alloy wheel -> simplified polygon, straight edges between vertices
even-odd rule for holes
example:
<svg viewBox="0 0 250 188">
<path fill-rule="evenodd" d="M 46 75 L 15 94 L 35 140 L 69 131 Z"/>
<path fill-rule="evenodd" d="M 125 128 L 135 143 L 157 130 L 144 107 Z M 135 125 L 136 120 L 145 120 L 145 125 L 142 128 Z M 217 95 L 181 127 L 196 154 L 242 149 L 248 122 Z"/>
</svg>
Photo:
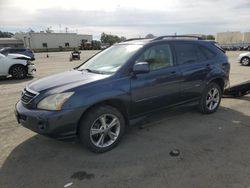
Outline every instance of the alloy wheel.
<svg viewBox="0 0 250 188">
<path fill-rule="evenodd" d="M 218 89 L 216 88 L 211 88 L 207 95 L 206 100 L 206 104 L 207 108 L 211 111 L 215 109 L 218 105 L 220 100 L 220 93 Z"/>
<path fill-rule="evenodd" d="M 103 114 L 95 120 L 91 127 L 90 132 L 90 139 L 91 141 L 96 147 L 103 148 L 107 147 L 113 144 L 117 139 L 120 133 L 120 123 L 119 118 L 112 114 Z"/>
<path fill-rule="evenodd" d="M 244 58 L 243 58 L 241 62 L 243 63 L 241 64 L 245 66 L 249 65 L 250 61 L 250 59 L 246 57 Z"/>
<path fill-rule="evenodd" d="M 26 71 L 25 71 L 23 67 L 18 66 L 16 67 L 12 70 L 12 76 L 15 78 L 24 78 L 25 76 Z"/>
</svg>

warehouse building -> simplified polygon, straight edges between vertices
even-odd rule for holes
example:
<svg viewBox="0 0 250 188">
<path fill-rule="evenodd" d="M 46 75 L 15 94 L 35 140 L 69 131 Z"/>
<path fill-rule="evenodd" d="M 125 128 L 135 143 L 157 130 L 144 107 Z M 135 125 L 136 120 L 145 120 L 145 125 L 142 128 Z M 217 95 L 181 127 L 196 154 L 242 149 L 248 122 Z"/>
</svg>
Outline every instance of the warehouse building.
<svg viewBox="0 0 250 188">
<path fill-rule="evenodd" d="M 23 41 L 25 47 L 29 48 L 35 51 L 58 51 L 71 50 L 75 48 L 81 48 L 86 42 L 89 43 L 92 41 L 92 35 L 81 34 L 73 33 L 48 33 L 42 32 L 38 33 L 34 32 L 30 32 L 28 33 L 15 33 L 14 37 Z"/>
<path fill-rule="evenodd" d="M 22 40 L 14 38 L 0 38 L 0 49 L 4 47 L 20 48 L 24 46 L 24 44 Z"/>
<path fill-rule="evenodd" d="M 239 31 L 235 31 L 233 32 L 225 32 L 217 33 L 216 37 L 216 41 L 220 44 L 227 44 L 244 43 L 250 43 L 250 32 L 247 32 L 243 33 Z"/>
</svg>

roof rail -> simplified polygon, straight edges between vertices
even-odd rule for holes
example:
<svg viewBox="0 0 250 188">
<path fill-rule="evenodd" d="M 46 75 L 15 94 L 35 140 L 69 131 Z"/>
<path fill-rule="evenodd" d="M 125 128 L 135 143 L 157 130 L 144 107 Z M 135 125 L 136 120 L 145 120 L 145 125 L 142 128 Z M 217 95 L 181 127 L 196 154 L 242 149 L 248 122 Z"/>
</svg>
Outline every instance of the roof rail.
<svg viewBox="0 0 250 188">
<path fill-rule="evenodd" d="M 160 36 L 153 39 L 153 41 L 165 39 L 163 38 L 196 38 L 198 40 L 202 40 L 202 38 L 198 36 L 186 35 L 166 35 L 164 36 Z"/>
<path fill-rule="evenodd" d="M 130 41 L 137 40 L 141 40 L 146 39 L 148 38 L 132 38 L 125 40 L 125 42 Z"/>
</svg>

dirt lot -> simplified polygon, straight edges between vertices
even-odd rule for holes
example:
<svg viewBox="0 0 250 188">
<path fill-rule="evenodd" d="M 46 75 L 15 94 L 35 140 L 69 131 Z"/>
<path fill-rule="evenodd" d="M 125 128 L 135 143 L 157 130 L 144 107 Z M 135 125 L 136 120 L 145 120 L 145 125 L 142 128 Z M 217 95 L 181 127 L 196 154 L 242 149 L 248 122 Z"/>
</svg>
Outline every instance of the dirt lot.
<svg viewBox="0 0 250 188">
<path fill-rule="evenodd" d="M 13 111 L 22 89 L 30 82 L 42 77 L 67 70 L 77 65 L 82 61 L 69 62 L 69 52 L 51 53 L 47 59 L 45 53 L 36 54 L 37 73 L 35 78 L 20 81 L 7 79 L 0 81 L 0 184 L 0 188 L 33 187 L 39 188 L 46 187 L 63 187 L 67 184 L 71 187 L 173 187 L 201 188 L 205 187 L 230 188 L 250 188 L 250 182 L 250 95 L 239 98 L 224 98 L 218 112 L 210 115 L 201 115 L 193 106 L 187 106 L 176 109 L 172 109 L 161 114 L 153 116 L 151 120 L 141 126 L 136 126 L 130 129 L 118 147 L 108 153 L 100 154 L 94 154 L 88 151 L 75 141 L 59 141 L 38 135 L 18 125 L 15 119 Z M 231 84 L 239 83 L 250 79 L 250 67 L 243 67 L 236 63 L 236 57 L 241 52 L 228 52 L 231 64 Z M 179 149 L 182 154 L 178 157 L 170 157 L 169 152 L 175 148 Z M 81 55 L 84 60 L 96 52 L 94 51 L 84 51 Z"/>
</svg>

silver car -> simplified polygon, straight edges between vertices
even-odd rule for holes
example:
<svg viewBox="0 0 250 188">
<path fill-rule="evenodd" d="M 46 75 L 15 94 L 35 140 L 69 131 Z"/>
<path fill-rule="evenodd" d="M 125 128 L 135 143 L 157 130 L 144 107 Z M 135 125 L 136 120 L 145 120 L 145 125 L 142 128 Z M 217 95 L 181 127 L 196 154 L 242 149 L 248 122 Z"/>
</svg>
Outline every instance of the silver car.
<svg viewBox="0 0 250 188">
<path fill-rule="evenodd" d="M 245 66 L 246 66 L 250 65 L 250 52 L 244 52 L 246 53 L 241 53 L 238 57 L 238 59 L 239 63 L 240 63 Z"/>
</svg>

